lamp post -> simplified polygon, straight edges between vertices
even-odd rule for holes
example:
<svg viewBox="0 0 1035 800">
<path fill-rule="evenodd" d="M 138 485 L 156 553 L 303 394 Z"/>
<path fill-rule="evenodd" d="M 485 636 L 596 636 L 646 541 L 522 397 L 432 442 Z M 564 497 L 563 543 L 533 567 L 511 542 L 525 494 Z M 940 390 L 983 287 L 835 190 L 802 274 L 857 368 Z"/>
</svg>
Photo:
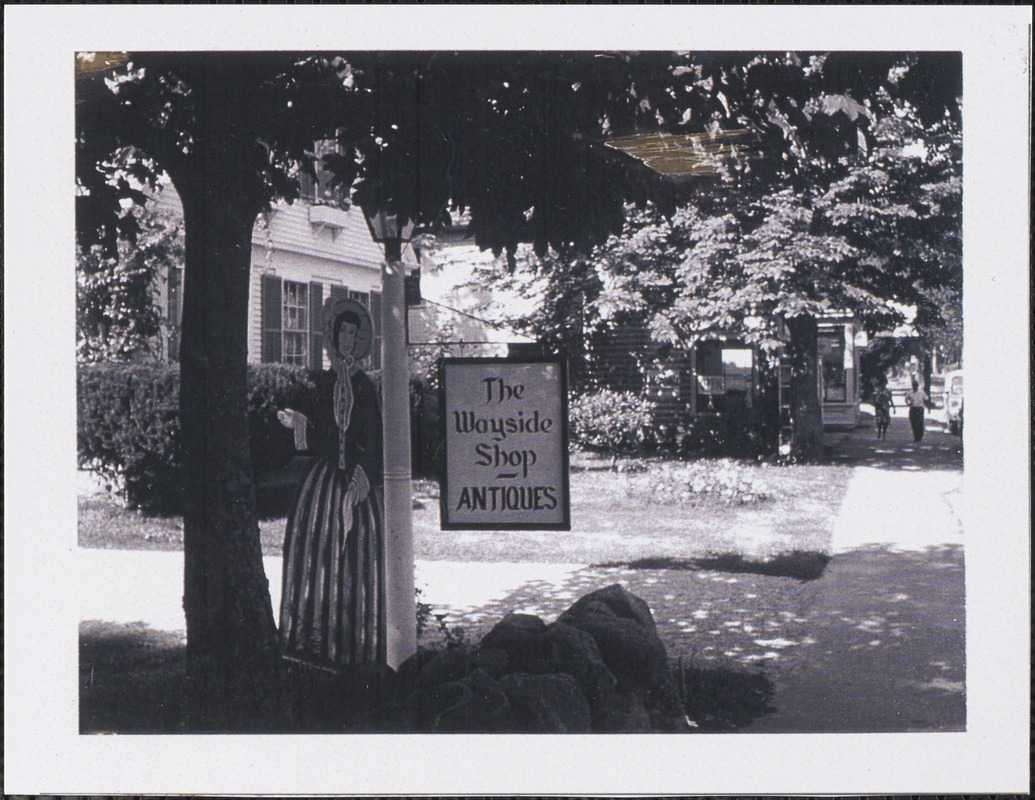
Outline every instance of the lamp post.
<svg viewBox="0 0 1035 800">
<path fill-rule="evenodd" d="M 395 668 L 416 651 L 416 612 L 412 526 L 411 449 L 409 387 L 406 343 L 405 270 L 402 263 L 402 244 L 412 235 L 413 225 L 410 221 L 400 227 L 397 216 L 387 214 L 383 209 L 374 214 L 366 214 L 372 238 L 384 246 L 385 258 L 382 264 L 382 371 L 385 514 L 387 648 L 388 665 Z"/>
</svg>

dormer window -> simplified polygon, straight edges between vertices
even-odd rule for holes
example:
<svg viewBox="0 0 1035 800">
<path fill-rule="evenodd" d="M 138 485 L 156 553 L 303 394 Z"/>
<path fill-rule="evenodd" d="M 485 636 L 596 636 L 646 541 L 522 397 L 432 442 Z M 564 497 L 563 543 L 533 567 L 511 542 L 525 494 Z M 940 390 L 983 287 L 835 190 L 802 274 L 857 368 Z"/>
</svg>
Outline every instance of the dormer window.
<svg viewBox="0 0 1035 800">
<path fill-rule="evenodd" d="M 328 154 L 344 154 L 340 146 L 335 140 L 324 140 L 315 143 L 313 150 L 315 157 L 314 167 L 316 171 L 316 178 L 303 172 L 299 175 L 300 193 L 300 198 L 308 202 L 319 203 L 337 204 L 341 195 L 339 188 L 332 187 L 331 182 L 333 177 L 329 170 L 324 169 L 321 158 Z"/>
</svg>

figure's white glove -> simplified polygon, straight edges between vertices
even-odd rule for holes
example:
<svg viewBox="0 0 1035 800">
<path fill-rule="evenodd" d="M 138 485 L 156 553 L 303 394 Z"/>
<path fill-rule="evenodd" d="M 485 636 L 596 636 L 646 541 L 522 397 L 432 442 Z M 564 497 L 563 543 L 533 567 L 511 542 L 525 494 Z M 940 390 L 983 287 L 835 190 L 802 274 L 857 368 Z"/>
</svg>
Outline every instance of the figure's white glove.
<svg viewBox="0 0 1035 800">
<path fill-rule="evenodd" d="M 278 421 L 284 426 L 293 430 L 295 449 L 303 451 L 308 449 L 307 445 L 306 430 L 307 419 L 304 414 L 290 409 L 284 409 L 277 412 Z"/>
</svg>

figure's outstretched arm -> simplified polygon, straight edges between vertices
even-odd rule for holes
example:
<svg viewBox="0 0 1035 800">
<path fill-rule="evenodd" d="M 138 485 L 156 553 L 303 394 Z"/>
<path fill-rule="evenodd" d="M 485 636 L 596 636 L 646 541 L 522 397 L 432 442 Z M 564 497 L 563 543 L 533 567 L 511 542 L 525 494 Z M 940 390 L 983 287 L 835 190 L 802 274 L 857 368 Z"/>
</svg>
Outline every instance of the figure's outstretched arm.
<svg viewBox="0 0 1035 800">
<path fill-rule="evenodd" d="M 277 412 L 277 417 L 281 424 L 288 428 L 292 429 L 294 436 L 294 445 L 296 450 L 303 451 L 308 450 L 307 438 L 307 429 L 309 425 L 309 420 L 305 415 L 292 409 L 284 409 Z"/>
</svg>

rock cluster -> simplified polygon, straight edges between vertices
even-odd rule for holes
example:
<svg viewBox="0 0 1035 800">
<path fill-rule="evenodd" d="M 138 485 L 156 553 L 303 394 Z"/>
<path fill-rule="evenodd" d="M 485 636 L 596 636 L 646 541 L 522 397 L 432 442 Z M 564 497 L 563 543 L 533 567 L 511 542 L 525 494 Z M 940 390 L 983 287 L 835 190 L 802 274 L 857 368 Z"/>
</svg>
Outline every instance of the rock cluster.
<svg viewBox="0 0 1035 800">
<path fill-rule="evenodd" d="M 463 645 L 436 652 L 419 652 L 401 665 L 396 676 L 397 718 L 410 720 L 416 730 L 434 732 L 494 733 L 557 733 L 683 731 L 688 729 L 683 706 L 648 604 L 616 583 L 580 598 L 551 625 L 534 615 L 510 613 L 494 626 L 477 646 Z"/>
</svg>

